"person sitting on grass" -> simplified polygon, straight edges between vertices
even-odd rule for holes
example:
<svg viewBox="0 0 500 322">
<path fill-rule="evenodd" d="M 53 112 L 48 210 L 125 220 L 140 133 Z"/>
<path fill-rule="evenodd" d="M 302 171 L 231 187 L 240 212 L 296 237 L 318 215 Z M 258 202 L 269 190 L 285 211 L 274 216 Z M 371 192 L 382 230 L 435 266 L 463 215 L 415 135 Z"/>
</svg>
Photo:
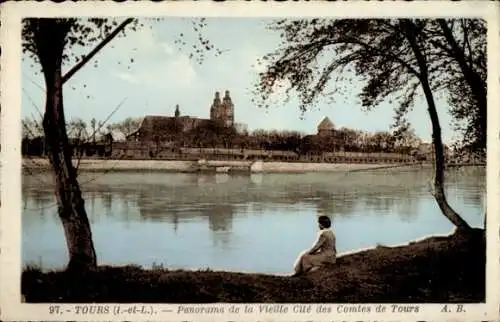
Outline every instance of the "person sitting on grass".
<svg viewBox="0 0 500 322">
<path fill-rule="evenodd" d="M 318 225 L 320 230 L 316 241 L 312 248 L 301 253 L 294 264 L 294 270 L 295 272 L 293 276 L 299 276 L 315 270 L 327 264 L 334 264 L 336 261 L 336 238 L 331 228 L 331 219 L 327 216 L 318 216 Z"/>
</svg>

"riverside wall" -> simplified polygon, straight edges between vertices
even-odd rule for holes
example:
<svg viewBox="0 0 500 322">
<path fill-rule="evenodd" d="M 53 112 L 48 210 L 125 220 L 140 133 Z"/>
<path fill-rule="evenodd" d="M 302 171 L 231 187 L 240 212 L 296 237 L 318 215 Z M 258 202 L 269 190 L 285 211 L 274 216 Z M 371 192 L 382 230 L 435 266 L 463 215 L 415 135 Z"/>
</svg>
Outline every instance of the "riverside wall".
<svg viewBox="0 0 500 322">
<path fill-rule="evenodd" d="M 385 168 L 399 166 L 413 165 L 414 164 L 386 163 L 328 163 L 288 162 L 278 162 L 272 161 L 268 162 L 256 161 L 257 163 L 250 161 L 232 161 L 210 160 L 198 160 L 194 161 L 184 160 L 131 160 L 81 159 L 78 164 L 78 160 L 74 160 L 75 167 L 77 164 L 80 171 L 154 171 L 177 172 L 198 172 L 202 166 L 208 169 L 214 169 L 218 167 L 226 167 L 249 171 L 252 166 L 252 172 L 274 173 L 272 172 L 324 172 L 347 171 L 352 171 L 368 169 Z M 23 168 L 28 171 L 45 170 L 50 170 L 50 165 L 46 158 L 23 158 Z"/>
</svg>

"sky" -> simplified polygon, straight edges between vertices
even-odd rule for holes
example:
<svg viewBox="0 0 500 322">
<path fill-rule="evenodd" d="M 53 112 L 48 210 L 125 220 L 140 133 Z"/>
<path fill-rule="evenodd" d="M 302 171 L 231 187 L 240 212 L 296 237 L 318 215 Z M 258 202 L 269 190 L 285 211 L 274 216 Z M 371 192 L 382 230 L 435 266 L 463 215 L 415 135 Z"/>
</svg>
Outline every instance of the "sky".
<svg viewBox="0 0 500 322">
<path fill-rule="evenodd" d="M 158 115 L 173 116 L 176 104 L 180 106 L 181 115 L 209 118 L 209 111 L 215 92 L 229 90 L 234 104 L 235 122 L 246 124 L 249 130 L 262 129 L 294 130 L 312 134 L 321 120 L 327 115 L 337 128 L 345 127 L 370 132 L 392 130 L 395 102 L 385 102 L 369 113 L 362 109 L 358 95 L 361 83 L 352 87 L 352 91 L 342 93 L 335 97 L 335 103 L 327 98 L 321 99 L 318 107 L 303 114 L 299 110 L 297 102 L 293 97 L 288 103 L 279 100 L 279 95 L 270 109 L 261 109 L 253 104 L 251 91 L 262 68 L 256 64 L 258 58 L 277 49 L 280 39 L 278 33 L 266 29 L 271 19 L 243 18 L 207 18 L 207 24 L 202 34 L 224 52 L 218 57 L 209 53 L 201 65 L 189 57 L 191 44 L 195 42 L 197 35 L 192 28 L 192 19 L 175 17 L 162 20 L 158 22 L 145 21 L 145 26 L 113 40 L 88 64 L 75 74 L 63 87 L 66 120 L 80 118 L 88 122 L 93 118 L 99 121 L 106 120 L 121 102 L 120 108 L 109 118 L 108 123 L 118 122 L 128 117 L 142 117 L 148 115 Z M 26 57 L 22 60 L 22 117 L 39 118 L 38 110 L 42 111 L 44 104 L 44 82 L 37 63 Z M 431 125 L 424 98 L 420 97 L 408 117 L 417 135 L 426 142 L 431 142 Z M 452 129 L 445 99 L 437 99 L 441 124 L 444 143 L 450 143 L 457 135 Z M 179 49 L 175 42 L 182 32 L 187 46 Z M 87 48 L 73 49 L 82 54 L 91 50 L 95 44 Z M 67 70 L 72 64 L 66 64 L 62 70 Z"/>
</svg>

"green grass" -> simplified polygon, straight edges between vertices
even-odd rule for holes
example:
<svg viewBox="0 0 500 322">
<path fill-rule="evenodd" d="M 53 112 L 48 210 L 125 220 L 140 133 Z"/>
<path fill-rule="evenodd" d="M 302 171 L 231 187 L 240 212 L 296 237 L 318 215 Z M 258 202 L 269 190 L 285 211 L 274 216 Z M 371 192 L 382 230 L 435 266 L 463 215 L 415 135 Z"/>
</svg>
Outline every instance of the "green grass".
<svg viewBox="0 0 500 322">
<path fill-rule="evenodd" d="M 449 237 L 434 237 L 402 247 L 380 247 L 340 257 L 335 266 L 320 270 L 303 277 L 293 277 L 204 270 L 197 271 L 169 270 L 156 263 L 152 269 L 144 269 L 138 266 L 102 266 L 84 276 L 73 276 L 67 271 L 42 272 L 35 267 L 25 267 L 22 276 L 22 290 L 27 302 L 55 302 L 192 303 L 229 302 L 235 303 L 266 302 L 300 302 L 355 303 L 369 302 L 373 303 L 454 302 L 458 303 L 485 302 L 485 274 L 486 252 L 483 230 L 476 230 L 473 234 L 466 236 L 456 234 Z"/>
</svg>

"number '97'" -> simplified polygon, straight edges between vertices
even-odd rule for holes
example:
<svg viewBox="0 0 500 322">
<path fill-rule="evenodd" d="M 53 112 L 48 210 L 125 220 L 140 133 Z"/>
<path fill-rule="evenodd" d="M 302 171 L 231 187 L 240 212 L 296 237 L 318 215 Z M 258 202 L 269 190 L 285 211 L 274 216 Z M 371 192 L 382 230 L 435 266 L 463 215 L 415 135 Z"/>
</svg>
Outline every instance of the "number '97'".
<svg viewBox="0 0 500 322">
<path fill-rule="evenodd" d="M 49 307 L 49 314 L 59 314 L 60 312 L 60 308 L 61 307 L 52 305 L 50 306 Z"/>
</svg>

